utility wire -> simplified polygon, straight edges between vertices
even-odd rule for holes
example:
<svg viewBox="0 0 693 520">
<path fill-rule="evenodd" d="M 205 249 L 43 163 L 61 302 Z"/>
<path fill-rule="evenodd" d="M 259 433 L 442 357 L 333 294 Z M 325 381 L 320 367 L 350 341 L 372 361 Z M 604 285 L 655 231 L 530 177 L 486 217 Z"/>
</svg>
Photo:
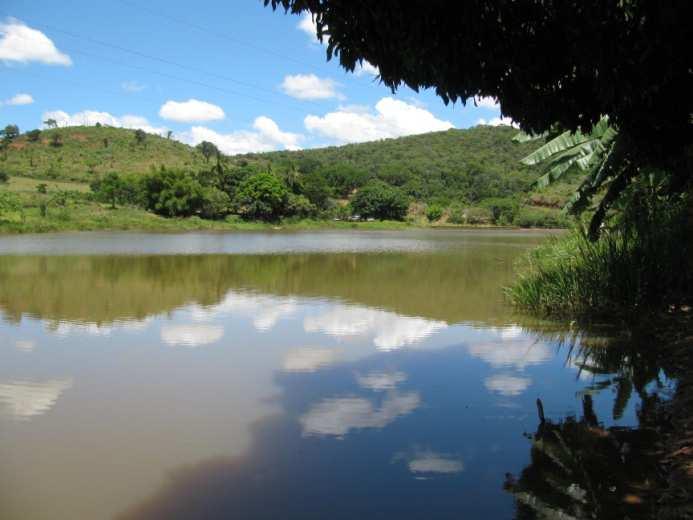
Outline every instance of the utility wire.
<svg viewBox="0 0 693 520">
<path fill-rule="evenodd" d="M 88 41 L 106 47 L 112 48 L 122 52 L 169 65 L 198 74 L 202 74 L 210 76 L 226 81 L 232 82 L 251 89 L 264 91 L 276 96 L 278 94 L 274 91 L 251 83 L 246 82 L 227 76 L 208 71 L 149 54 L 143 52 L 93 38 L 88 36 L 84 36 L 47 24 L 34 23 L 34 25 L 45 28 L 52 31 L 61 33 L 73 38 Z M 249 95 L 231 91 L 237 95 L 242 95 L 267 104 L 268 101 Z M 307 102 L 314 106 L 320 106 L 313 102 Z"/>
<path fill-rule="evenodd" d="M 315 66 L 299 60 L 291 56 L 246 41 L 238 38 L 227 33 L 221 33 L 195 23 L 172 16 L 160 11 L 156 11 L 145 6 L 128 0 L 119 0 L 120 3 L 128 6 L 148 13 L 153 16 L 162 18 L 174 23 L 198 30 L 206 35 L 212 35 L 216 37 L 259 52 L 304 66 L 309 67 Z"/>
</svg>

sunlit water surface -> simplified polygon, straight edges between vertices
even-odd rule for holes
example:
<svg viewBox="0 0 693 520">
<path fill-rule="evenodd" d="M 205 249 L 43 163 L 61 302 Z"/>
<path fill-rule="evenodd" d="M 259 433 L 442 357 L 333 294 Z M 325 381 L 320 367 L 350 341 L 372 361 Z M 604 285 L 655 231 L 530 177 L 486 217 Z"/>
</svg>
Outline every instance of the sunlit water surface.
<svg viewBox="0 0 693 520">
<path fill-rule="evenodd" d="M 578 365 L 552 336 L 523 328 L 503 301 L 502 289 L 513 277 L 513 263 L 524 251 L 546 239 L 546 234 L 513 232 L 358 232 L 149 235 L 141 234 L 74 234 L 0 238 L 0 519 L 338 518 L 511 518 L 515 513 L 515 498 L 502 489 L 506 473 L 518 474 L 531 461 L 527 433 L 537 430 L 536 398 L 541 398 L 548 419 L 580 415 L 583 391 L 594 386 L 596 377 Z M 619 414 L 612 414 L 613 392 L 594 392 L 594 410 L 607 426 L 635 424 L 637 399 L 631 399 Z"/>
</svg>

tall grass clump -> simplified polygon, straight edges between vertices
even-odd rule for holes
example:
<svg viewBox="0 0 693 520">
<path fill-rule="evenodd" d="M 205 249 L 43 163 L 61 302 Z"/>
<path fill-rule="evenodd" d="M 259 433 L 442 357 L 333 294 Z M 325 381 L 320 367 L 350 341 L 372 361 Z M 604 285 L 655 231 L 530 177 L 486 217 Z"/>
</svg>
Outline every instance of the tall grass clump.
<svg viewBox="0 0 693 520">
<path fill-rule="evenodd" d="M 556 238 L 530 252 L 520 261 L 518 281 L 506 291 L 510 299 L 518 309 L 540 316 L 588 321 L 606 319 L 633 321 L 675 305 L 685 303 L 689 297 L 692 283 L 689 255 L 691 249 L 687 235 L 686 202 L 683 198 L 675 201 L 664 201 L 636 194 L 610 226 L 604 229 L 597 240 L 591 242 L 584 227 L 578 227 L 565 236 Z"/>
</svg>

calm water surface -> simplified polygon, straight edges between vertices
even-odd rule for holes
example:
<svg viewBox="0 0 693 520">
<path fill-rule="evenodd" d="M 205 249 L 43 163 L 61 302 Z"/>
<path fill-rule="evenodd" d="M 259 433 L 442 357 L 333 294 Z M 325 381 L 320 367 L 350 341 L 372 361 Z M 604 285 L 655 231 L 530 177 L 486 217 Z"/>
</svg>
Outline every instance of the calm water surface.
<svg viewBox="0 0 693 520">
<path fill-rule="evenodd" d="M 635 425 L 637 398 L 629 399 L 614 412 L 614 391 L 593 392 L 609 373 L 577 362 L 553 336 L 524 328 L 503 301 L 501 288 L 511 280 L 513 263 L 522 252 L 546 239 L 545 234 L 513 232 L 416 231 L 151 235 L 147 234 L 82 234 L 0 237 L 0 519 L 339 518 L 513 518 L 518 498 L 503 489 L 507 474 L 519 475 L 532 461 L 528 436 L 538 428 L 536 398 L 541 398 L 548 421 L 582 416 L 585 393 L 604 427 Z"/>
</svg>

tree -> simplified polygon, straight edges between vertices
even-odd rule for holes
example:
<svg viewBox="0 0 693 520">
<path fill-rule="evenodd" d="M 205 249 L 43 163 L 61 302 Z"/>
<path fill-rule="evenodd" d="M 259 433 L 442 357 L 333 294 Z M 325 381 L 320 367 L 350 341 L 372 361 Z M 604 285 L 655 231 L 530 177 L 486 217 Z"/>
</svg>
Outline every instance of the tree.
<svg viewBox="0 0 693 520">
<path fill-rule="evenodd" d="M 239 206 L 239 212 L 246 218 L 274 221 L 278 219 L 283 213 L 286 207 L 289 193 L 286 187 L 279 178 L 270 173 L 259 173 L 249 177 L 243 181 L 239 187 L 234 201 Z"/>
<path fill-rule="evenodd" d="M 167 217 L 191 216 L 200 210 L 204 201 L 203 187 L 195 177 L 189 172 L 163 168 L 145 177 L 143 184 L 145 202 L 147 209 Z"/>
<path fill-rule="evenodd" d="M 37 193 L 39 194 L 39 208 L 41 217 L 47 217 L 47 203 L 48 205 L 47 196 L 48 187 L 46 183 L 41 183 L 36 186 Z"/>
<path fill-rule="evenodd" d="M 0 171 L 0 184 L 3 184 L 8 182 L 9 180 L 9 175 L 4 171 Z"/>
<path fill-rule="evenodd" d="M 369 177 L 367 172 L 352 165 L 347 163 L 337 163 L 322 172 L 334 189 L 337 195 L 345 198 L 349 196 L 353 190 L 365 184 Z"/>
<path fill-rule="evenodd" d="M 441 218 L 443 214 L 443 210 L 440 206 L 436 204 L 432 204 L 426 209 L 426 213 L 427 219 L 431 222 L 437 221 Z"/>
<path fill-rule="evenodd" d="M 207 141 L 203 141 L 196 146 L 196 148 L 205 158 L 207 163 L 211 157 L 220 153 L 216 145 L 211 142 Z"/>
<path fill-rule="evenodd" d="M 166 135 L 166 139 L 169 140 L 170 140 L 173 134 L 174 133 L 170 130 L 167 130 Z"/>
<path fill-rule="evenodd" d="M 0 133 L 2 134 L 4 139 L 10 141 L 14 139 L 20 134 L 18 125 L 10 124 L 5 127 Z"/>
<path fill-rule="evenodd" d="M 56 132 L 51 135 L 51 143 L 50 141 L 51 146 L 56 147 L 61 147 L 63 144 L 62 138 L 60 134 L 61 133 Z"/>
<path fill-rule="evenodd" d="M 27 140 L 30 142 L 38 142 L 40 138 L 41 132 L 39 129 L 35 129 L 28 132 L 27 133 Z"/>
<path fill-rule="evenodd" d="M 50 129 L 53 128 L 57 128 L 58 126 L 58 124 L 56 120 L 52 118 L 46 119 L 48 120 L 43 121 L 43 123 L 46 127 Z"/>
<path fill-rule="evenodd" d="M 96 194 L 99 199 L 110 203 L 112 209 L 116 209 L 116 204 L 122 201 L 125 195 L 125 184 L 118 173 L 110 172 L 102 179 L 97 180 L 96 182 L 92 184 L 92 189 Z"/>
<path fill-rule="evenodd" d="M 203 218 L 212 219 L 217 219 L 222 218 L 230 212 L 231 200 L 229 196 L 224 192 L 214 187 L 205 187 L 203 193 L 203 199 L 200 210 L 200 214 Z"/>
<path fill-rule="evenodd" d="M 145 142 L 146 136 L 146 132 L 145 132 L 141 129 L 137 129 L 134 133 L 136 144 L 141 145 Z"/>
<path fill-rule="evenodd" d="M 570 0 L 529 0 L 510 2 L 471 0 L 463 2 L 407 3 L 324 0 L 263 0 L 274 8 L 281 7 L 296 14 L 308 11 L 314 16 L 318 37 L 325 40 L 328 60 L 337 57 L 343 67 L 351 72 L 364 61 L 378 67 L 380 80 L 394 91 L 404 84 L 415 90 L 434 88 L 442 100 L 465 103 L 478 96 L 498 99 L 502 113 L 516 121 L 525 132 L 539 134 L 549 131 L 557 124 L 563 130 L 588 132 L 606 115 L 622 137 L 624 159 L 635 165 L 614 178 L 606 204 L 616 199 L 634 177 L 646 175 L 649 168 L 666 169 L 670 178 L 668 191 L 683 191 L 691 178 L 693 130 L 689 117 L 693 113 L 690 21 L 693 16 L 693 2 Z"/>
<path fill-rule="evenodd" d="M 363 217 L 370 217 L 380 219 L 402 220 L 406 215 L 409 206 L 409 202 L 405 194 L 400 190 L 378 180 L 375 180 L 370 182 L 362 188 L 358 190 L 351 202 L 351 205 L 353 214 Z"/>
<path fill-rule="evenodd" d="M 302 191 L 311 203 L 315 205 L 318 209 L 323 210 L 327 209 L 332 192 L 332 190 L 324 176 L 318 172 L 314 172 L 303 176 L 302 181 Z"/>
</svg>

